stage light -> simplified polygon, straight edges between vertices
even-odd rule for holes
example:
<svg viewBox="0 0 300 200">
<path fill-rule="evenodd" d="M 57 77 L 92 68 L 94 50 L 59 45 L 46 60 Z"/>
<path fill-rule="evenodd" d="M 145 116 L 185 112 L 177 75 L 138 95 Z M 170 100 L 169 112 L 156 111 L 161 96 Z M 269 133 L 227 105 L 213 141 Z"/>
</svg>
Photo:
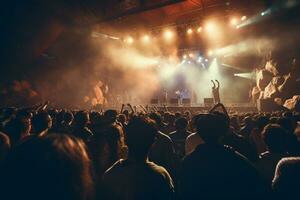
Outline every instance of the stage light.
<svg viewBox="0 0 300 200">
<path fill-rule="evenodd" d="M 236 26 L 238 24 L 238 20 L 236 18 L 232 18 L 230 22 L 230 23 L 232 26 Z"/>
<path fill-rule="evenodd" d="M 203 59 L 201 56 L 200 56 L 197 61 L 199 63 L 201 63 Z"/>
<path fill-rule="evenodd" d="M 193 58 L 194 55 L 191 53 L 189 55 L 190 58 Z"/>
<path fill-rule="evenodd" d="M 262 11 L 261 16 L 264 16 L 265 14 L 265 12 L 263 12 Z"/>
<path fill-rule="evenodd" d="M 193 33 L 193 29 L 189 28 L 188 30 L 187 28 L 187 34 L 191 35 Z"/>
<path fill-rule="evenodd" d="M 245 21 L 247 18 L 247 16 L 242 16 L 241 19 L 241 21 Z"/>
<path fill-rule="evenodd" d="M 208 22 L 205 27 L 205 29 L 207 32 L 211 32 L 215 30 L 215 24 L 212 22 Z"/>
<path fill-rule="evenodd" d="M 251 72 L 247 73 L 237 73 L 233 75 L 236 77 L 238 77 L 247 79 L 251 80 L 255 80 L 255 73 Z"/>
<path fill-rule="evenodd" d="M 187 55 L 185 53 L 183 56 L 183 59 L 186 59 L 187 57 Z"/>
<path fill-rule="evenodd" d="M 169 41 L 172 40 L 173 36 L 174 38 L 174 33 L 173 32 L 169 30 L 165 30 L 163 34 L 163 35 L 165 39 L 165 40 Z"/>
<path fill-rule="evenodd" d="M 131 44 L 134 42 L 134 39 L 130 36 L 126 38 L 125 41 L 126 43 Z"/>
<path fill-rule="evenodd" d="M 201 33 L 202 31 L 202 27 L 198 27 L 197 30 L 198 33 Z"/>
<path fill-rule="evenodd" d="M 205 59 L 205 62 L 208 62 L 208 59 Z"/>
<path fill-rule="evenodd" d="M 211 50 L 208 51 L 208 56 L 211 56 L 215 53 Z"/>
<path fill-rule="evenodd" d="M 150 36 L 149 35 L 145 35 L 142 37 L 142 41 L 145 43 L 148 43 L 150 40 Z"/>
</svg>

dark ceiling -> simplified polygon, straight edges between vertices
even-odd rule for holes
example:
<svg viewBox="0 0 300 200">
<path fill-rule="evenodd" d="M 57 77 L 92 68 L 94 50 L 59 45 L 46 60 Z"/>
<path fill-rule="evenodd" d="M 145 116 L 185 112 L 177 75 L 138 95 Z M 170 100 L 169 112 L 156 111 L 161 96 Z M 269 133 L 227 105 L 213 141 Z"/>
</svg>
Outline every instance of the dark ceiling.
<svg viewBox="0 0 300 200">
<path fill-rule="evenodd" d="M 204 17 L 209 16 L 225 17 L 231 13 L 252 14 L 262 10 L 272 5 L 277 0 L 180 0 L 42 0 L 7 0 L 1 2 L 1 16 L 0 20 L 1 26 L 0 39 L 1 45 L 0 49 L 1 61 L 1 75 L 6 79 L 10 79 L 5 74 L 22 74 L 21 68 L 27 68 L 40 56 L 56 42 L 64 33 L 71 34 L 75 32 L 79 29 L 84 29 L 89 30 L 94 29 L 101 32 L 109 32 L 110 30 L 121 31 L 142 27 L 152 29 L 171 24 L 186 23 L 195 20 L 200 20 Z"/>
</svg>

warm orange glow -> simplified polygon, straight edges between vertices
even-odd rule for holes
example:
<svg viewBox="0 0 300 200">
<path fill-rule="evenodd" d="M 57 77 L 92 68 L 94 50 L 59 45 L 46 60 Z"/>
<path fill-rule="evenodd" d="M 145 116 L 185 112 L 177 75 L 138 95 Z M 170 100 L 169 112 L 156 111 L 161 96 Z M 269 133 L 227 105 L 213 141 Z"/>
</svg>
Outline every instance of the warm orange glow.
<svg viewBox="0 0 300 200">
<path fill-rule="evenodd" d="M 193 33 L 193 29 L 189 28 L 188 30 L 187 28 L 187 34 L 192 34 Z"/>
<path fill-rule="evenodd" d="M 202 27 L 198 27 L 197 30 L 198 33 L 201 33 L 202 31 Z"/>
</svg>

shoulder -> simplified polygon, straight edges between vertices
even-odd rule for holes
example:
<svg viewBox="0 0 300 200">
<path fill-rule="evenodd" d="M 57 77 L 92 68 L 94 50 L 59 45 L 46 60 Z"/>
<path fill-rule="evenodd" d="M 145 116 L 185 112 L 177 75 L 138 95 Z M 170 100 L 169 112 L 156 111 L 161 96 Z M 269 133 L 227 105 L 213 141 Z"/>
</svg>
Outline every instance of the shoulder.
<svg viewBox="0 0 300 200">
<path fill-rule="evenodd" d="M 158 132 L 158 138 L 162 140 L 167 142 L 171 142 L 171 138 L 167 135 L 159 131 Z"/>
<path fill-rule="evenodd" d="M 110 175 L 115 173 L 115 172 L 119 171 L 126 166 L 126 160 L 121 159 L 117 161 L 111 166 L 111 167 L 106 170 L 103 176 L 104 178 L 110 176 Z"/>
<path fill-rule="evenodd" d="M 188 135 L 186 139 L 187 142 L 194 141 L 196 139 L 201 139 L 202 140 L 199 134 L 197 133 L 192 133 Z"/>
<path fill-rule="evenodd" d="M 168 183 L 169 184 L 173 186 L 173 182 L 171 177 L 167 170 L 163 167 L 156 164 L 152 162 L 148 161 L 147 163 L 150 169 L 156 174 L 160 177 L 167 181 Z"/>
</svg>

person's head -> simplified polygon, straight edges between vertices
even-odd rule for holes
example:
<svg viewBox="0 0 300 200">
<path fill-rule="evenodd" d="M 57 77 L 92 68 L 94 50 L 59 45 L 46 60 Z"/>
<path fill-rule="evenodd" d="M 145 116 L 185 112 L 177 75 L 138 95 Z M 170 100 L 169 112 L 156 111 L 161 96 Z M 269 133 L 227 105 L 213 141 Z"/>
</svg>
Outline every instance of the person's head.
<svg viewBox="0 0 300 200">
<path fill-rule="evenodd" d="M 149 117 L 153 120 L 154 120 L 157 125 L 160 126 L 162 123 L 162 119 L 160 114 L 153 112 L 151 113 L 150 113 Z"/>
<path fill-rule="evenodd" d="M 94 111 L 89 114 L 90 119 L 90 123 L 93 125 L 97 124 L 99 119 L 101 118 L 101 114 L 98 112 Z"/>
<path fill-rule="evenodd" d="M 63 116 L 63 120 L 65 124 L 71 124 L 73 121 L 74 117 L 72 113 L 70 112 L 65 112 Z"/>
<path fill-rule="evenodd" d="M 281 199 L 286 199 L 287 195 L 293 197 L 299 195 L 300 175 L 300 157 L 288 157 L 280 160 L 277 165 L 272 183 L 273 191 L 275 192 L 276 196 L 280 198 Z"/>
<path fill-rule="evenodd" d="M 12 144 L 13 145 L 17 144 L 19 142 L 25 137 L 29 135 L 31 128 L 31 124 L 29 120 L 20 120 L 22 119 L 14 118 L 16 119 L 12 119 L 7 125 L 7 129 L 8 133 L 7 133 L 9 137 Z"/>
<path fill-rule="evenodd" d="M 201 114 L 199 115 L 196 123 L 197 125 L 197 132 L 206 143 L 218 143 L 221 138 L 225 135 L 228 130 L 229 126 L 228 125 L 228 121 L 226 121 L 226 118 L 221 115 L 212 113 L 208 114 Z"/>
<path fill-rule="evenodd" d="M 146 158 L 149 150 L 155 139 L 157 132 L 154 125 L 155 121 L 148 119 L 150 118 L 137 117 L 133 117 L 129 122 L 126 129 L 125 136 L 125 141 L 128 147 L 129 151 L 129 156 L 133 157 L 133 158 L 138 160 L 142 160 Z"/>
<path fill-rule="evenodd" d="M 62 200 L 70 199 L 77 200 L 86 200 L 90 197 L 92 189 L 92 181 L 90 169 L 90 161 L 84 144 L 82 141 L 70 136 L 64 135 L 51 134 L 44 137 L 32 137 L 16 147 L 8 157 L 5 170 L 7 171 L 7 181 L 5 178 L 8 193 L 12 199 L 25 199 L 38 200 L 42 199 L 51 200 L 55 199 Z"/>
<path fill-rule="evenodd" d="M 76 127 L 85 127 L 89 121 L 89 114 L 85 111 L 80 111 L 76 113 L 74 117 L 74 122 Z"/>
<path fill-rule="evenodd" d="M 165 115 L 165 122 L 170 125 L 174 125 L 174 123 L 176 119 L 174 114 L 167 112 L 165 113 L 169 113 Z"/>
<path fill-rule="evenodd" d="M 268 149 L 271 153 L 278 153 L 282 154 L 286 153 L 286 142 L 287 134 L 285 130 L 283 128 L 276 124 L 268 124 L 264 129 L 262 133 L 263 139 Z"/>
<path fill-rule="evenodd" d="M 104 113 L 104 117 L 105 119 L 108 123 L 114 123 L 116 121 L 117 117 L 118 114 L 116 110 L 108 109 L 110 110 L 106 110 Z"/>
<path fill-rule="evenodd" d="M 186 118 L 183 117 L 178 119 L 175 121 L 175 124 L 176 130 L 185 130 L 187 128 L 188 122 Z"/>
<path fill-rule="evenodd" d="M 119 114 L 118 117 L 118 121 L 123 125 L 125 125 L 127 120 L 126 115 L 124 114 Z"/>
<path fill-rule="evenodd" d="M 41 112 L 36 114 L 35 114 L 32 119 L 32 124 L 33 132 L 38 135 L 46 131 L 52 127 L 52 119 L 48 113 L 46 112 Z"/>
<path fill-rule="evenodd" d="M 282 118 L 279 118 L 277 123 L 289 133 L 292 134 L 294 133 L 295 128 L 293 124 L 293 121 L 291 119 L 284 117 L 280 117 Z"/>
<path fill-rule="evenodd" d="M 259 116 L 256 121 L 256 125 L 259 130 L 262 130 L 269 122 L 269 118 L 265 116 Z"/>
<path fill-rule="evenodd" d="M 244 119 L 244 125 L 247 126 L 251 126 L 251 128 L 254 124 L 252 117 L 248 116 L 247 115 Z"/>
</svg>

